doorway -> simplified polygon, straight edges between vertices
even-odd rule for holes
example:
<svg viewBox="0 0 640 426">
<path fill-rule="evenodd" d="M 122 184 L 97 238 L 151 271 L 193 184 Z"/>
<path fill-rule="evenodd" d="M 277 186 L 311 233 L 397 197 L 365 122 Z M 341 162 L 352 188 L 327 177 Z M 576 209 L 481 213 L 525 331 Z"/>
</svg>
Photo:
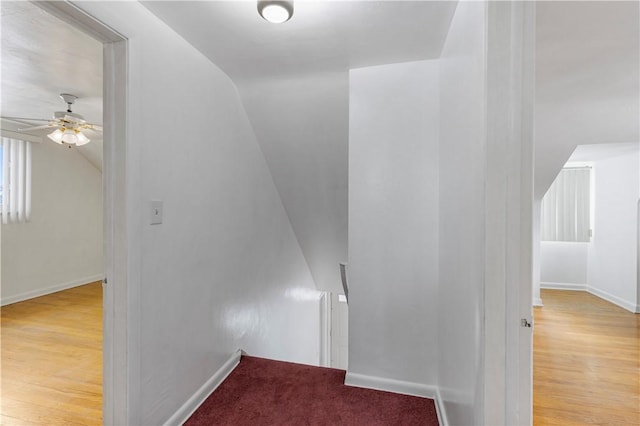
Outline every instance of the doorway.
<svg viewBox="0 0 640 426">
<path fill-rule="evenodd" d="M 102 424 L 102 280 L 104 276 L 103 228 L 102 135 L 98 129 L 86 123 L 102 124 L 103 48 L 101 43 L 30 2 L 2 2 L 2 155 L 2 290 L 2 422 Z M 53 143 L 51 135 L 63 134 L 61 128 L 69 130 L 64 143 Z"/>
<path fill-rule="evenodd" d="M 103 379 L 102 424 L 129 424 L 128 400 L 129 394 L 127 377 L 129 376 L 127 351 L 129 323 L 132 319 L 127 315 L 129 305 L 127 255 L 126 197 L 127 191 L 125 183 L 127 164 L 126 148 L 127 142 L 126 122 L 127 112 L 127 39 L 113 29 L 108 27 L 69 2 L 36 1 L 31 3 L 96 40 L 102 45 L 103 76 L 102 103 L 103 142 L 102 155 L 103 160 L 102 189 L 104 280 L 102 287 L 102 339 Z"/>
<path fill-rule="evenodd" d="M 637 305 L 637 201 L 640 197 L 640 186 L 638 182 L 640 150 L 637 143 L 579 145 L 543 199 L 542 232 L 540 247 L 541 306 L 535 308 L 536 328 L 534 335 L 534 422 L 541 424 L 552 422 L 588 422 L 637 423 L 640 413 L 638 409 L 640 398 L 638 372 L 640 318 Z M 581 223 L 570 223 L 581 217 Z"/>
</svg>

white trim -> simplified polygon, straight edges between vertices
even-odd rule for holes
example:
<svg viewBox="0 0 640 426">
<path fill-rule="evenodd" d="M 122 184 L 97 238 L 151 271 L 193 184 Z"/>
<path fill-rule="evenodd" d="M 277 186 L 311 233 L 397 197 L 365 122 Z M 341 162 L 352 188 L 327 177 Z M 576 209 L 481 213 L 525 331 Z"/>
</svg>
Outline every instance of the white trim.
<svg viewBox="0 0 640 426">
<path fill-rule="evenodd" d="M 636 299 L 637 303 L 635 307 L 635 312 L 640 314 L 640 198 L 637 204 L 637 240 L 636 257 L 637 255 L 636 263 L 637 271 L 636 278 L 637 282 Z"/>
<path fill-rule="evenodd" d="M 222 367 L 215 372 L 178 410 L 164 423 L 165 426 L 174 425 L 183 425 L 188 419 L 197 409 L 218 387 L 238 365 L 242 354 L 242 350 L 238 350 L 224 363 Z"/>
<path fill-rule="evenodd" d="M 319 365 L 325 367 L 330 367 L 331 361 L 331 293 L 326 291 L 321 294 L 319 307 L 320 311 L 320 344 Z"/>
<path fill-rule="evenodd" d="M 105 276 L 109 279 L 103 294 L 103 424 L 135 424 L 140 422 L 136 418 L 140 406 L 139 387 L 139 311 L 137 286 L 129 287 L 128 282 L 139 283 L 138 259 L 135 255 L 140 243 L 132 236 L 139 235 L 131 218 L 140 209 L 130 208 L 131 201 L 139 198 L 128 183 L 138 181 L 126 173 L 131 167 L 127 157 L 130 149 L 126 124 L 128 109 L 128 49 L 126 37 L 69 1 L 33 1 L 37 6 L 101 42 L 104 46 L 103 65 L 103 112 L 104 116 L 103 151 L 103 220 L 105 259 Z"/>
<path fill-rule="evenodd" d="M 541 283 L 541 288 L 545 289 L 556 290 L 584 291 L 625 309 L 633 313 L 640 313 L 640 306 L 604 291 L 584 284 L 560 283 Z"/>
<path fill-rule="evenodd" d="M 0 306 L 3 306 L 42 296 L 58 292 L 64 290 L 84 285 L 98 281 L 102 281 L 104 274 L 98 274 L 92 276 L 86 277 L 55 285 L 30 291 L 7 297 L 1 299 Z"/>
<path fill-rule="evenodd" d="M 107 43 L 118 42 L 126 40 L 124 36 L 109 26 L 98 20 L 77 6 L 68 1 L 56 1 L 43 0 L 41 1 L 31 1 L 45 11 L 67 23 L 91 37 L 104 44 Z"/>
<path fill-rule="evenodd" d="M 569 283 L 542 282 L 541 281 L 540 288 L 543 289 L 561 290 L 580 291 L 587 291 L 587 284 Z"/>
<path fill-rule="evenodd" d="M 640 313 L 640 306 L 611 294 L 602 290 L 589 286 L 587 289 L 588 292 L 607 301 L 623 308 L 633 313 Z"/>
<path fill-rule="evenodd" d="M 433 399 L 436 399 L 438 392 L 437 387 L 423 384 L 392 379 L 347 372 L 345 378 L 344 384 L 348 386 L 385 391 L 396 393 Z"/>
<path fill-rule="evenodd" d="M 533 301 L 533 306 L 541 307 L 544 306 L 544 305 L 541 298 L 539 297 L 535 297 Z"/>
<path fill-rule="evenodd" d="M 532 421 L 532 328 L 520 327 L 521 319 L 532 321 L 533 272 L 534 150 L 534 106 L 535 2 L 484 2 L 484 89 L 483 128 L 484 158 L 484 215 L 483 226 L 485 237 L 483 254 L 484 276 L 480 306 L 483 323 L 480 328 L 479 355 L 477 365 L 479 376 L 475 388 L 481 395 L 472 411 L 478 424 L 507 424 L 530 425 Z"/>
<path fill-rule="evenodd" d="M 448 417 L 447 418 L 444 402 L 442 399 L 439 389 L 436 388 L 436 392 L 435 405 L 439 423 L 440 426 L 449 426 Z"/>
</svg>

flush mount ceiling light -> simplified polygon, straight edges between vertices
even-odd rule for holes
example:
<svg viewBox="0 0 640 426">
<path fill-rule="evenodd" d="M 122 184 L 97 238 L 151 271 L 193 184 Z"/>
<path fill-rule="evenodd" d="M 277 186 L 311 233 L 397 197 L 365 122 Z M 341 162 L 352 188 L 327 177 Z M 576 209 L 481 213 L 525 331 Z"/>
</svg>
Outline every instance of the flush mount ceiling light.
<svg viewBox="0 0 640 426">
<path fill-rule="evenodd" d="M 282 23 L 287 21 L 293 16 L 293 0 L 288 1 L 270 0 L 258 0 L 257 4 L 257 8 L 260 15 L 262 17 L 266 20 L 273 23 Z"/>
<path fill-rule="evenodd" d="M 19 132 L 27 132 L 44 129 L 56 129 L 47 135 L 49 139 L 59 144 L 65 144 L 71 147 L 72 145 L 81 146 L 90 142 L 90 139 L 83 133 L 84 131 L 97 132 L 102 132 L 102 127 L 95 124 L 87 123 L 84 119 L 82 115 L 72 112 L 71 107 L 77 98 L 77 96 L 70 94 L 64 93 L 59 96 L 67 105 L 66 111 L 55 111 L 52 119 L 45 119 L 14 117 L 1 117 L 19 123 L 27 124 L 31 121 L 44 121 L 48 124 L 39 125 L 18 129 Z"/>
</svg>

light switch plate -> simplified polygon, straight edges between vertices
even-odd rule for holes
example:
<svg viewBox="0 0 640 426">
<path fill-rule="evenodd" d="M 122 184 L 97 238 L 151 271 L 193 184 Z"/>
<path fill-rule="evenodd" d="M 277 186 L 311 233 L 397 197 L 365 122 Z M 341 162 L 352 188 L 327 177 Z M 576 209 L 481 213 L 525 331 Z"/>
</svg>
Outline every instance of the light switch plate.
<svg viewBox="0 0 640 426">
<path fill-rule="evenodd" d="M 161 224 L 163 219 L 163 201 L 150 201 L 150 224 L 152 225 L 157 224 Z"/>
</svg>

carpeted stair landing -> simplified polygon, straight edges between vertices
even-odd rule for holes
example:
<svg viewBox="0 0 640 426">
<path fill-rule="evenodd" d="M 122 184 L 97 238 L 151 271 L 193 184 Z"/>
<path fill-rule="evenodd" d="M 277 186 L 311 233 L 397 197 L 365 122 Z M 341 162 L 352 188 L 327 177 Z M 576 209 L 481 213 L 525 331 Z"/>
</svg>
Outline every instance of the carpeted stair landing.
<svg viewBox="0 0 640 426">
<path fill-rule="evenodd" d="M 345 371 L 270 360 L 242 355 L 239 365 L 186 422 L 186 426 L 207 425 L 419 425 L 438 425 L 434 401 L 430 399 L 346 386 L 344 385 Z"/>
</svg>

